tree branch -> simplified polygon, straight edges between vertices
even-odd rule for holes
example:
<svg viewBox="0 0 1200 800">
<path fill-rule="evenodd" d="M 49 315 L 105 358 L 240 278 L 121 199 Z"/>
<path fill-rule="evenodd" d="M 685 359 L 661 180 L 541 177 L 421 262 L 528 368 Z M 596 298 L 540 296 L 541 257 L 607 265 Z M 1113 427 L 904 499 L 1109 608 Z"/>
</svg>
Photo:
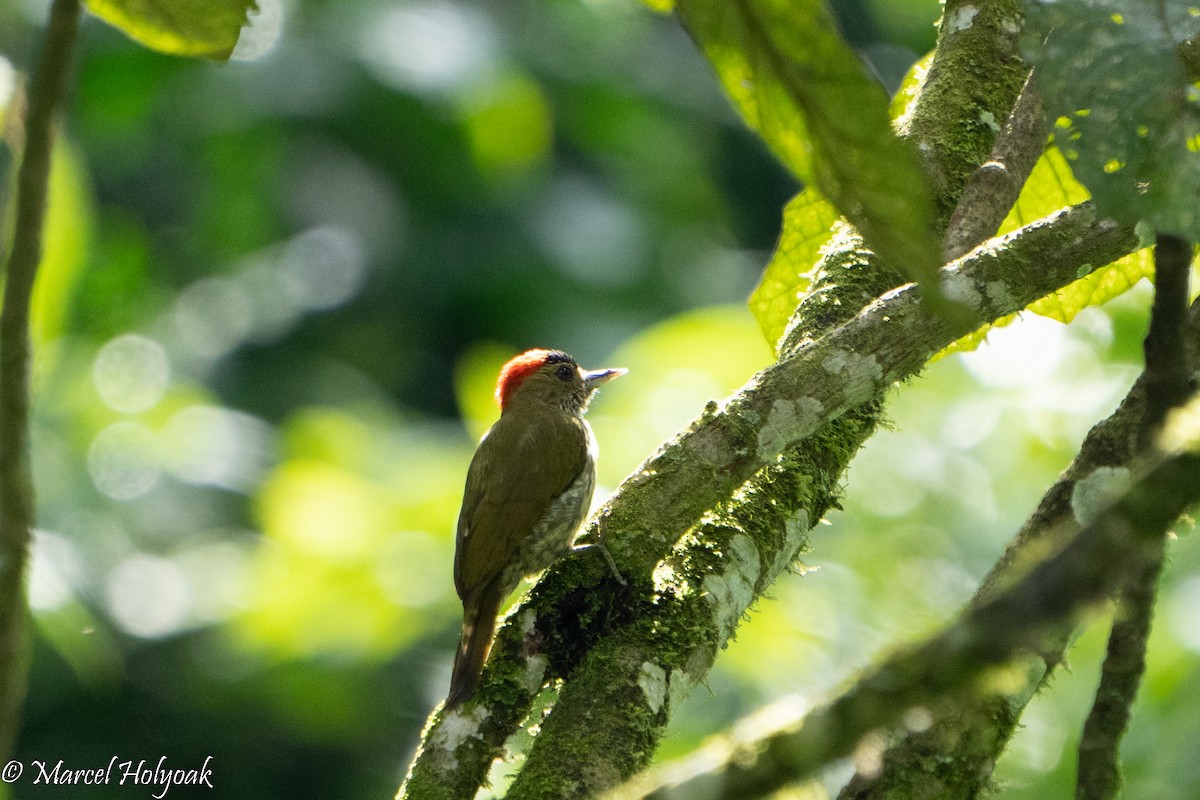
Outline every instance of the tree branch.
<svg viewBox="0 0 1200 800">
<path fill-rule="evenodd" d="M 18 173 L 15 220 L 12 245 L 5 271 L 3 306 L 0 315 L 0 754 L 9 753 L 16 736 L 25 690 L 27 663 L 24 579 L 34 513 L 28 446 L 29 397 L 29 309 L 35 275 L 41 257 L 43 228 L 55 119 L 61 108 L 80 17 L 79 0 L 53 0 L 43 51 L 29 87 L 23 154 Z"/>
<path fill-rule="evenodd" d="M 937 189 L 943 229 L 958 203 L 970 176 L 986 160 L 993 145 L 995 126 L 1008 117 L 1029 71 L 1019 54 L 1018 41 L 1024 21 L 1023 4 L 1018 0 L 997 0 L 985 3 L 968 0 L 946 0 L 934 55 L 913 110 L 899 121 L 901 133 L 914 139 Z"/>
<path fill-rule="evenodd" d="M 600 564 L 573 558 L 551 571 L 503 627 L 484 674 L 477 701 L 449 714 L 435 714 L 402 792 L 407 797 L 461 797 L 477 788 L 506 737 L 528 712 L 533 697 L 547 681 L 570 674 L 587 648 L 655 606 L 654 570 L 703 513 L 721 504 L 756 472 L 851 409 L 875 402 L 891 383 L 913 376 L 931 356 L 963 333 L 924 312 L 916 287 L 911 285 L 884 296 L 829 335 L 806 344 L 757 376 L 720 410 L 714 405 L 626 480 L 587 530 L 588 537 L 602 536 L 631 585 L 623 589 L 600 586 L 607 573 Z M 1094 208 L 1084 203 L 1016 231 L 989 247 L 979 248 L 944 271 L 944 281 L 961 297 L 971 298 L 982 317 L 989 321 L 1017 310 L 1078 278 L 1078 264 L 1107 264 L 1138 247 L 1134 230 L 1095 218 Z M 825 471 L 833 482 L 854 451 L 849 449 L 839 467 Z M 844 432 L 834 438 L 852 441 Z M 774 562 L 760 556 L 759 565 Z"/>
<path fill-rule="evenodd" d="M 942 254 L 947 262 L 957 259 L 995 234 L 1016 201 L 1024 184 L 1045 148 L 1047 133 L 1044 104 L 1033 82 L 1035 77 L 1031 72 L 1007 122 L 998 137 L 988 160 L 971 175 L 948 225 Z"/>
<path fill-rule="evenodd" d="M 948 799 L 974 797 L 986 784 L 994 764 L 1015 729 L 1025 705 L 1061 661 L 1074 629 L 1066 626 L 1054 636 L 1047 636 L 1036 652 L 1010 673 L 1014 683 L 1003 694 L 971 696 L 953 705 L 933 705 L 934 723 L 925 730 L 908 732 L 884 752 L 880 770 L 856 774 L 839 795 L 840 800 L 880 800 L 898 796 Z M 1047 493 L 979 588 L 969 607 L 979 606 L 1015 580 L 1045 553 L 1055 551 L 1095 513 L 1098 501 L 1126 482 L 1141 448 L 1139 444 L 1146 406 L 1147 376 L 1143 372 L 1114 414 L 1091 428 L 1074 460 Z M 1193 355 L 1200 350 L 1200 300 L 1189 311 L 1185 336 Z"/>
<path fill-rule="evenodd" d="M 1155 291 L 1148 332 L 1144 343 L 1145 367 L 1148 380 L 1146 418 L 1143 428 L 1144 446 L 1152 446 L 1152 438 L 1161 426 L 1170 410 L 1186 402 L 1193 389 L 1185 333 L 1189 287 L 1189 279 L 1193 248 L 1191 243 L 1173 236 L 1160 234 L 1155 241 Z"/>
<path fill-rule="evenodd" d="M 833 703 L 804 716 L 794 714 L 770 733 L 746 742 L 715 745 L 666 776 L 637 781 L 613 796 L 624 798 L 679 798 L 701 796 L 759 796 L 805 778 L 824 765 L 851 754 L 869 732 L 897 724 L 909 709 L 927 707 L 947 696 L 968 692 L 987 669 L 1007 663 L 1023 650 L 1037 650 L 1089 606 L 1104 599 L 1129 572 L 1146 564 L 1146 547 L 1155 548 L 1167 528 L 1186 508 L 1200 499 L 1200 454 L 1183 452 L 1161 460 L 1122 497 L 1076 535 L 1060 553 L 1044 561 L 1016 583 L 985 602 L 970 608 L 959 621 L 921 644 L 889 658 Z"/>
<path fill-rule="evenodd" d="M 755 477 L 735 498 L 706 517 L 655 571 L 652 600 L 637 610 L 632 623 L 608 637 L 589 652 L 567 682 L 508 797 L 513 800 L 595 795 L 615 785 L 648 764 L 673 705 L 705 677 L 746 611 L 807 546 L 809 528 L 836 504 L 842 472 L 862 443 L 873 433 L 880 411 L 875 403 L 853 410 Z"/>
<path fill-rule="evenodd" d="M 1119 746 L 1127 727 L 1131 710 L 1145 666 L 1145 654 L 1165 551 L 1165 536 L 1149 547 L 1143 568 L 1130 575 L 1121 592 L 1098 688 L 1079 743 L 1076 800 L 1113 800 L 1120 788 Z M 1155 291 L 1148 333 L 1145 340 L 1146 411 L 1140 431 L 1141 446 L 1149 451 L 1169 411 L 1185 402 L 1193 389 L 1186 331 L 1189 276 L 1193 245 L 1174 236 L 1158 235 L 1155 248 Z"/>
<path fill-rule="evenodd" d="M 1128 584 L 1123 590 L 1111 631 L 1099 686 L 1079 744 L 1076 800 L 1111 800 L 1116 797 L 1121 784 L 1118 750 L 1128 724 L 1131 709 L 1145 666 L 1145 654 L 1157 592 L 1157 587 L 1165 556 L 1165 535 L 1149 548 L 1142 568 L 1128 577 Z"/>
<path fill-rule="evenodd" d="M 652 604 L 650 574 L 699 516 L 723 501 L 782 449 L 793 450 L 780 426 L 773 427 L 764 448 L 759 441 L 764 417 L 746 404 L 745 392 L 722 411 L 714 402 L 691 427 L 649 459 L 622 487 L 589 528 L 587 536 L 603 536 L 634 583 L 627 590 L 601 585 L 603 570 L 587 571 L 577 558 L 553 569 L 501 630 L 478 696 L 480 703 L 453 716 L 434 713 L 400 794 L 411 797 L 463 797 L 473 795 L 508 735 L 528 712 L 533 697 L 544 683 L 571 672 L 591 646 L 631 623 L 643 605 Z M 924 153 L 937 185 L 942 222 L 949 217 L 966 177 L 985 159 L 994 138 L 986 120 L 1007 118 L 1027 71 L 1017 55 L 1015 34 L 1020 30 L 1021 4 L 1016 0 L 977 5 L 949 0 L 935 60 L 900 130 Z M 988 296 L 1007 306 L 1010 279 L 1019 285 L 1042 276 L 1040 261 L 1055 262 L 1063 245 L 1092 253 L 1070 264 L 1043 291 L 1049 292 L 1076 278 L 1079 263 L 1105 264 L 1136 248 L 1131 231 L 1093 220 L 1090 207 L 1081 207 L 1025 229 L 1012 258 L 1000 249 L 977 252 L 977 265 L 994 262 L 996 280 L 970 288 L 957 273 L 949 278 L 970 298 Z M 845 229 L 824 251 L 819 279 L 794 316 L 784 349 L 785 361 L 796 355 L 820 363 L 810 345 L 902 281 L 878 261 L 853 230 Z M 611 759 L 607 781 L 648 757 L 644 737 L 635 734 L 643 716 L 624 706 L 600 712 L 629 712 L 623 730 L 642 752 L 634 762 Z M 855 412 L 824 406 L 833 422 L 831 439 L 854 442 Z M 768 413 L 779 399 L 784 418 L 787 404 L 804 395 L 782 381 L 763 390 Z M 855 390 L 870 399 L 859 408 L 872 424 L 879 395 L 860 385 Z M 886 301 L 865 314 L 866 324 L 891 324 Z M 816 483 L 837 478 L 846 463 L 808 478 Z M 842 350 L 829 366 L 852 353 L 870 351 Z M 902 340 L 906 332 L 894 328 L 893 335 Z M 983 72 L 970 65 L 988 63 Z M 912 358 L 922 363 L 928 353 Z"/>
</svg>

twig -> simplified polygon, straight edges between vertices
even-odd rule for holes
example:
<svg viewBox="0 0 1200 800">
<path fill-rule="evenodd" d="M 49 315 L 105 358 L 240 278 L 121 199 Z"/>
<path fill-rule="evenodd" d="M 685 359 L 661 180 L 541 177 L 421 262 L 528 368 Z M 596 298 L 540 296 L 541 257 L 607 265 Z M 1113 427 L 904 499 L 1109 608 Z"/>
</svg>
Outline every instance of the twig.
<svg viewBox="0 0 1200 800">
<path fill-rule="evenodd" d="M 0 755 L 9 753 L 15 738 L 25 691 L 27 660 L 25 626 L 24 576 L 34 515 L 33 493 L 28 450 L 29 394 L 29 308 L 33 285 L 42 250 L 42 236 L 55 118 L 61 108 L 80 17 L 79 0 L 53 0 L 43 50 L 29 87 L 23 154 L 18 173 L 15 222 L 11 251 L 6 265 L 2 309 L 0 313 Z"/>
<path fill-rule="evenodd" d="M 1144 560 L 1127 575 L 1121 593 L 1094 702 L 1084 726 L 1078 752 L 1076 800 L 1112 800 L 1120 789 L 1119 745 L 1125 733 L 1145 665 L 1145 657 L 1159 578 L 1165 556 L 1165 537 L 1161 537 L 1144 553 Z M 1148 333 L 1145 340 L 1146 409 L 1139 437 L 1143 449 L 1153 449 L 1155 436 L 1170 410 L 1184 403 L 1192 391 L 1188 344 L 1185 332 L 1192 244 L 1174 236 L 1158 235 L 1155 248 L 1155 290 Z"/>
<path fill-rule="evenodd" d="M 943 248 L 943 257 L 947 262 L 958 258 L 994 235 L 1017 199 L 1024 184 L 1045 147 L 1047 132 L 1044 105 L 1034 83 L 1034 76 L 1031 72 L 1007 122 L 998 137 L 988 160 L 973 173 L 949 222 Z"/>
<path fill-rule="evenodd" d="M 1118 605 L 1117 617 L 1112 626 L 1100 681 L 1091 710 L 1085 722 L 1078 752 L 1077 800 L 1110 800 L 1116 796 L 1121 784 L 1118 749 L 1129 721 L 1131 708 L 1145 667 L 1145 655 L 1159 579 L 1164 561 L 1165 536 L 1159 539 L 1145 554 L 1145 563 L 1129 576 Z"/>
</svg>

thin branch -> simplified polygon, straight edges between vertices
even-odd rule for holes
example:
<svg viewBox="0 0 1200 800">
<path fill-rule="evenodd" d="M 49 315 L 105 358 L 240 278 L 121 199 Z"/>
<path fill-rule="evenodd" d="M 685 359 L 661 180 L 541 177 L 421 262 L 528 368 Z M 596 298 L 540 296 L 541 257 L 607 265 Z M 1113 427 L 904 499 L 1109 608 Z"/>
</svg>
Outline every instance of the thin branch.
<svg viewBox="0 0 1200 800">
<path fill-rule="evenodd" d="M 1161 426 L 1170 410 L 1186 402 L 1192 391 L 1192 384 L 1185 335 L 1190 271 L 1193 248 L 1191 243 L 1173 236 L 1158 235 L 1155 247 L 1155 291 L 1148 333 L 1144 343 L 1146 373 L 1148 377 L 1146 418 L 1144 428 L 1145 445 L 1150 446 L 1152 437 Z"/>
<path fill-rule="evenodd" d="M 949 222 L 943 248 L 944 261 L 953 261 L 994 235 L 1016 201 L 1028 177 L 1045 147 L 1048 130 L 1045 118 L 1045 108 L 1031 72 L 1007 122 L 997 138 L 988 160 L 973 173 Z"/>
<path fill-rule="evenodd" d="M 24 699 L 27 664 L 25 617 L 24 576 L 34 515 L 33 492 L 28 450 L 29 392 L 29 310 L 33 285 L 42 250 L 42 235 L 55 120 L 61 108 L 80 18 L 79 0 L 53 0 L 43 50 L 29 87 L 23 154 L 18 173 L 15 221 L 11 251 L 6 265 L 0 325 L 0 755 L 10 753 L 19 725 L 20 709 Z"/>
<path fill-rule="evenodd" d="M 1145 653 L 1150 630 L 1158 583 L 1164 560 L 1165 535 L 1156 542 L 1141 569 L 1131 576 L 1118 604 L 1118 617 L 1112 626 L 1099 686 L 1079 744 L 1076 800 L 1111 800 L 1116 797 L 1121 785 L 1118 749 L 1129 721 L 1131 707 L 1136 695 L 1145 666 Z"/>
<path fill-rule="evenodd" d="M 1116 618 L 1112 626 L 1100 681 L 1079 745 L 1076 800 L 1113 800 L 1121 786 L 1119 747 L 1125 733 L 1145 665 L 1145 654 L 1166 544 L 1164 536 L 1148 549 L 1143 567 L 1129 576 L 1122 587 Z M 1193 245 L 1173 236 L 1158 235 L 1155 248 L 1155 293 L 1145 345 L 1146 410 L 1139 436 L 1143 448 L 1150 449 L 1169 411 L 1185 402 L 1192 389 L 1186 329 L 1189 275 Z"/>
<path fill-rule="evenodd" d="M 834 702 L 807 715 L 791 714 L 774 730 L 751 741 L 716 744 L 669 774 L 634 782 L 611 796 L 622 798 L 681 798 L 701 796 L 760 796 L 807 777 L 820 768 L 853 753 L 870 732 L 897 724 L 909 709 L 926 707 L 948 696 L 969 690 L 988 668 L 1004 665 L 1025 650 L 1035 650 L 1081 612 L 1110 594 L 1132 565 L 1145 563 L 1146 546 L 1154 547 L 1172 521 L 1200 498 L 1200 455 L 1186 451 L 1162 460 L 1116 502 L 1076 535 L 1060 553 L 1036 566 L 1028 575 L 981 605 L 970 608 L 959 621 L 919 645 L 891 657 Z"/>
</svg>

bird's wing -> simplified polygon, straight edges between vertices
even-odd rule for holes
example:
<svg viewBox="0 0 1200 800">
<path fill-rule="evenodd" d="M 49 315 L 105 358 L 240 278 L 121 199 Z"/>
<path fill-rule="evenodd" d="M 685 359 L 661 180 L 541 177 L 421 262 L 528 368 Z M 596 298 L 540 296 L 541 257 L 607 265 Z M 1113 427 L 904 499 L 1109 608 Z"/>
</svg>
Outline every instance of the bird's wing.
<svg viewBox="0 0 1200 800">
<path fill-rule="evenodd" d="M 454 574 L 459 596 L 465 597 L 497 578 L 511 561 L 522 540 L 546 513 L 552 502 L 568 488 L 587 464 L 587 436 L 582 421 L 573 418 L 557 419 L 546 415 L 532 420 L 516 416 L 502 417 L 479 445 L 469 469 L 458 526 Z M 515 587 L 504 587 L 506 593 Z"/>
</svg>

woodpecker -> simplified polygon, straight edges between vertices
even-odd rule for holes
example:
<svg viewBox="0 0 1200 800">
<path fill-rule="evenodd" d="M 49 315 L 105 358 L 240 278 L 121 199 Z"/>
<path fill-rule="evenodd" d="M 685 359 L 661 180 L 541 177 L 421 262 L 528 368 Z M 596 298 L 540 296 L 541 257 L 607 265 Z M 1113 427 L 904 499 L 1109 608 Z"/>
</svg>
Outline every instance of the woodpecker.
<svg viewBox="0 0 1200 800">
<path fill-rule="evenodd" d="M 462 633 L 454 661 L 446 709 L 454 708 L 473 695 L 488 654 L 502 601 L 516 588 L 521 579 L 548 568 L 571 549 L 579 527 L 589 510 L 595 486 L 596 440 L 583 414 L 598 387 L 627 371 L 623 369 L 582 370 L 574 358 L 558 350 L 533 349 L 514 357 L 501 369 L 495 393 L 502 415 L 480 442 L 469 467 L 457 529 L 454 582 L 464 608 Z"/>
</svg>

